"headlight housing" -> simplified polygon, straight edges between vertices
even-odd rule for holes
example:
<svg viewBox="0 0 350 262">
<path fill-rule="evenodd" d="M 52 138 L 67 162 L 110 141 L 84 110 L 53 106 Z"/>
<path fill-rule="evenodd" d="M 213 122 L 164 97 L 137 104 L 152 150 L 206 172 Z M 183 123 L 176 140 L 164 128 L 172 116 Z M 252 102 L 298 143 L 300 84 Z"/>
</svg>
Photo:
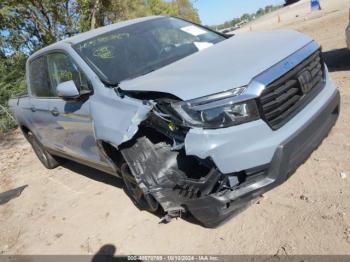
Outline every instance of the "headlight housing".
<svg viewBox="0 0 350 262">
<path fill-rule="evenodd" d="M 198 127 L 208 129 L 224 128 L 256 120 L 260 118 L 256 102 L 252 99 L 244 101 L 240 101 L 239 96 L 247 87 L 241 87 L 229 91 L 198 99 L 182 102 L 173 103 L 172 107 L 181 118 L 185 126 L 192 127 Z"/>
</svg>

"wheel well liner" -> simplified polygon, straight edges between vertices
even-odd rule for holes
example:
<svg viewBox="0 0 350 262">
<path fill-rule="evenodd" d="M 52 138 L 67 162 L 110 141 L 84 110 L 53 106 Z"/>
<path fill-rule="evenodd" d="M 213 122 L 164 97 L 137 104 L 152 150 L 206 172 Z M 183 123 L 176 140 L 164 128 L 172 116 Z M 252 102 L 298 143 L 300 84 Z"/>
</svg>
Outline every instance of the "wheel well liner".
<svg viewBox="0 0 350 262">
<path fill-rule="evenodd" d="M 205 160 L 199 160 L 194 157 L 186 156 L 184 151 L 172 151 L 170 145 L 164 142 L 155 144 L 148 138 L 143 136 L 135 139 L 132 144 L 127 147 L 120 149 L 121 154 L 127 163 L 139 186 L 143 189 L 145 194 L 150 193 L 159 203 L 165 212 L 171 212 L 175 210 L 180 211 L 185 211 L 184 208 L 186 202 L 204 195 L 210 194 L 220 176 L 215 167 L 205 162 Z"/>
</svg>

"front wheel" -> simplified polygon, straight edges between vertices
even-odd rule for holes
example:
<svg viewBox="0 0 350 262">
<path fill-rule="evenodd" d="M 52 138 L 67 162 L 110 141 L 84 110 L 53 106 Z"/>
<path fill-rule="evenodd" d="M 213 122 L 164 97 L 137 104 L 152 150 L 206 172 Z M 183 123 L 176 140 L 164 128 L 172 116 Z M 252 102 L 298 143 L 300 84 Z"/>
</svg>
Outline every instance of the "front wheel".
<svg viewBox="0 0 350 262">
<path fill-rule="evenodd" d="M 158 210 L 159 206 L 158 202 L 157 202 L 151 194 L 145 194 L 138 184 L 127 163 L 123 163 L 121 167 L 121 172 L 127 193 L 130 197 L 136 206 L 140 208 L 141 209 L 154 213 Z"/>
<path fill-rule="evenodd" d="M 44 147 L 38 140 L 30 131 L 26 136 L 32 147 L 35 153 L 42 164 L 48 169 L 53 169 L 60 165 L 56 158 L 49 153 L 47 151 Z"/>
</svg>

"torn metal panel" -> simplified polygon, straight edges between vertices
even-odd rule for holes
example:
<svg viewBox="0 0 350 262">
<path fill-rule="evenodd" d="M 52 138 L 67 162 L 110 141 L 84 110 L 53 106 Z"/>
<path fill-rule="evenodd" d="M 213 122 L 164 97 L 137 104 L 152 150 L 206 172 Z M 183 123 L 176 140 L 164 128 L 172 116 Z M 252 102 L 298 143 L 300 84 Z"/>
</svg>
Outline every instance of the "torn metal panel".
<svg viewBox="0 0 350 262">
<path fill-rule="evenodd" d="M 150 110 L 153 109 L 151 105 L 142 102 L 142 101 L 127 97 L 122 98 L 116 95 L 115 91 L 112 89 L 108 89 L 104 91 L 110 94 L 105 94 L 102 96 L 96 95 L 91 98 L 91 114 L 94 121 L 94 130 L 96 139 L 108 142 L 117 147 L 123 143 L 129 141 L 137 133 L 140 123 L 146 119 Z"/>
</svg>

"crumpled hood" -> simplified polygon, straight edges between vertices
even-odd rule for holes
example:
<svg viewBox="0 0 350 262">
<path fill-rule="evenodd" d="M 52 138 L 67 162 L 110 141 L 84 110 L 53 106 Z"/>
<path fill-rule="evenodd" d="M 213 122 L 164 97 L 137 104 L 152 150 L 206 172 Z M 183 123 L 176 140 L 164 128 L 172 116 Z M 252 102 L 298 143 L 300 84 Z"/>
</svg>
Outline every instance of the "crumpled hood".
<svg viewBox="0 0 350 262">
<path fill-rule="evenodd" d="M 178 97 L 183 100 L 188 100 L 217 93 L 246 85 L 256 76 L 292 54 L 312 41 L 310 37 L 294 31 L 272 31 L 270 32 L 246 33 L 239 34 L 215 45 L 141 77 L 126 81 L 121 83 L 120 89 L 130 91 L 150 91 L 168 93 Z"/>
</svg>

